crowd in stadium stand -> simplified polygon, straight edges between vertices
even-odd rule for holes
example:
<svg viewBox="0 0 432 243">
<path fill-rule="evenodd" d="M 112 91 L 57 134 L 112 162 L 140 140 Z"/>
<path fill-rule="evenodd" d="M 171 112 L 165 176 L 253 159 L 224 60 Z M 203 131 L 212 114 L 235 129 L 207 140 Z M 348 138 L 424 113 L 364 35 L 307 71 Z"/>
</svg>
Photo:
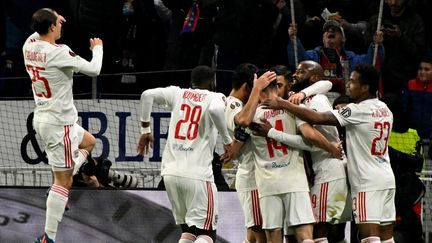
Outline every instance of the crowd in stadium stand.
<svg viewBox="0 0 432 243">
<path fill-rule="evenodd" d="M 31 14 L 40 7 L 51 7 L 61 13 L 67 20 L 61 42 L 65 43 L 81 56 L 89 58 L 91 54 L 87 46 L 88 38 L 97 36 L 104 40 L 105 55 L 102 74 L 143 71 L 189 69 L 202 64 L 215 67 L 219 70 L 233 70 L 238 64 L 246 62 L 254 63 L 261 69 L 266 69 L 278 64 L 287 65 L 291 70 L 295 69 L 292 38 L 297 40 L 299 62 L 308 58 L 317 61 L 327 70 L 327 79 L 346 79 L 345 63 L 351 71 L 355 64 L 363 61 L 372 62 L 375 35 L 379 10 L 379 1 L 367 0 L 343 0 L 335 1 L 323 0 L 293 1 L 295 11 L 290 10 L 290 1 L 284 0 L 199 0 L 157 0 L 151 1 L 135 0 L 113 1 L 83 0 L 54 1 L 50 0 L 38 1 L 24 0 L 20 1 L 7 0 L 1 1 L 0 22 L 0 78 L 11 77 L 26 77 L 21 51 L 22 44 L 31 31 L 29 25 Z M 431 119 L 423 119 L 432 112 L 421 104 L 430 99 L 431 88 L 427 86 L 430 78 L 425 83 L 415 84 L 420 61 L 432 54 L 432 2 L 425 0 L 393 0 L 384 2 L 381 31 L 383 36 L 376 60 L 376 65 L 382 75 L 382 93 L 406 94 L 411 103 L 405 103 L 405 107 L 414 108 L 410 115 L 421 123 L 417 125 L 426 128 Z M 4 80 L 0 79 L 0 96 L 24 96 L 32 94 L 27 79 Z M 330 46 L 324 42 L 325 32 L 323 27 L 340 29 L 343 39 L 339 47 Z M 230 89 L 230 73 L 218 72 L 218 90 L 226 94 Z M 287 33 L 294 13 L 296 38 Z M 109 85 L 118 87 L 124 86 L 120 80 L 115 80 Z M 422 137 L 429 136 L 430 131 L 421 132 Z M 334 23 L 324 26 L 327 19 Z"/>
<path fill-rule="evenodd" d="M 102 74 L 167 70 L 190 69 L 198 65 L 207 65 L 222 70 L 234 70 L 239 63 L 252 63 L 264 70 L 279 64 L 288 66 L 292 71 L 296 68 L 294 50 L 296 45 L 297 61 L 312 60 L 319 62 L 325 70 L 325 75 L 335 86 L 346 81 L 347 75 L 358 62 L 374 62 L 381 75 L 380 95 L 394 95 L 402 104 L 397 111 L 397 117 L 408 117 L 407 126 L 400 130 L 393 129 L 395 133 L 412 135 L 411 127 L 416 130 L 414 137 L 431 139 L 432 117 L 432 27 L 432 2 L 427 0 L 386 0 L 383 7 L 382 19 L 378 19 L 380 0 L 293 0 L 293 11 L 288 0 L 164 0 L 145 1 L 141 0 L 108 1 L 92 0 L 68 0 L 64 1 L 46 0 L 35 1 L 29 0 L 1 0 L 0 5 L 0 97 L 16 97 L 31 96 L 29 79 L 4 79 L 26 76 L 21 49 L 26 37 L 31 34 L 30 21 L 32 13 L 43 7 L 53 8 L 66 18 L 63 36 L 60 42 L 66 43 L 77 53 L 86 58 L 91 57 L 87 39 L 98 36 L 105 42 Z M 230 73 L 220 72 L 217 77 L 220 91 L 227 95 L 231 88 Z M 110 83 L 114 88 L 124 85 L 119 79 Z M 344 87 L 334 91 L 339 95 L 344 93 Z M 374 61 L 374 46 L 378 46 L 377 56 Z M 377 33 L 377 22 L 382 23 Z"/>
</svg>

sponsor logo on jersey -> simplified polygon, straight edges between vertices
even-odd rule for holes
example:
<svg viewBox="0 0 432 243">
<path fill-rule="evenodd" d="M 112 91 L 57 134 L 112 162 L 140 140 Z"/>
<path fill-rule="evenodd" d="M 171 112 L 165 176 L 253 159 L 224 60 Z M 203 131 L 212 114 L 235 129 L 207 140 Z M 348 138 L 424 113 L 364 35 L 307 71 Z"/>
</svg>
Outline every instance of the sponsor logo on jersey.
<svg viewBox="0 0 432 243">
<path fill-rule="evenodd" d="M 346 107 L 342 108 L 340 111 L 339 109 L 339 114 L 345 118 L 347 118 L 351 116 L 351 109 L 349 107 Z"/>
<path fill-rule="evenodd" d="M 172 146 L 173 150 L 178 151 L 193 151 L 194 149 L 190 147 L 184 147 L 183 144 L 179 144 L 175 143 Z"/>
</svg>

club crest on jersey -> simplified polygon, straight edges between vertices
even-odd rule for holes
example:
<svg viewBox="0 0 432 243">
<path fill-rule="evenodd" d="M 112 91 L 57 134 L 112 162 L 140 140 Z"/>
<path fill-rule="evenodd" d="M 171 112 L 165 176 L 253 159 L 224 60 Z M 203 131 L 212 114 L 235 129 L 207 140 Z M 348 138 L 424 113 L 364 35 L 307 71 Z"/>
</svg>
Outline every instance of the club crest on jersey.
<svg viewBox="0 0 432 243">
<path fill-rule="evenodd" d="M 339 109 L 339 114 L 345 118 L 347 118 L 351 116 L 351 109 L 349 107 L 346 107 L 342 108 L 340 111 Z"/>
<path fill-rule="evenodd" d="M 73 51 L 69 51 L 69 54 L 73 57 L 77 56 L 76 55 Z"/>
</svg>

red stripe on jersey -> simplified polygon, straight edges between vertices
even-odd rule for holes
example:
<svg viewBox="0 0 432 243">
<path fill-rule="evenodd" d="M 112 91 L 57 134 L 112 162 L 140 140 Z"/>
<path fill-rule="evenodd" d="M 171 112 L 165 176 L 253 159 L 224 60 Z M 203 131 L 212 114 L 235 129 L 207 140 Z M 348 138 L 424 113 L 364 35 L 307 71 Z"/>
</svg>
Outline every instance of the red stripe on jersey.
<svg viewBox="0 0 432 243">
<path fill-rule="evenodd" d="M 68 125 L 64 126 L 64 140 L 65 158 L 65 166 L 67 167 L 71 167 L 72 165 L 72 153 L 70 135 L 70 127 L 71 126 Z"/>
<path fill-rule="evenodd" d="M 252 208 L 254 220 L 254 225 L 262 226 L 262 217 L 260 209 L 260 205 L 258 193 L 258 190 L 253 190 L 251 191 L 252 201 Z"/>
<path fill-rule="evenodd" d="M 363 217 L 364 215 L 363 221 L 366 221 L 367 219 L 367 212 L 366 208 L 367 210 L 366 199 L 366 192 L 363 192 L 363 198 L 362 196 L 363 204 Z"/>
<path fill-rule="evenodd" d="M 320 213 L 319 222 L 326 222 L 326 217 L 327 201 L 328 187 L 329 183 L 328 182 L 326 183 L 321 184 L 320 197 Z"/>
<path fill-rule="evenodd" d="M 207 217 L 204 224 L 204 228 L 205 230 L 209 230 L 212 229 L 212 224 L 214 205 L 213 198 L 213 194 L 211 184 L 211 182 L 206 182 L 207 188 L 208 203 L 207 210 Z"/>
</svg>

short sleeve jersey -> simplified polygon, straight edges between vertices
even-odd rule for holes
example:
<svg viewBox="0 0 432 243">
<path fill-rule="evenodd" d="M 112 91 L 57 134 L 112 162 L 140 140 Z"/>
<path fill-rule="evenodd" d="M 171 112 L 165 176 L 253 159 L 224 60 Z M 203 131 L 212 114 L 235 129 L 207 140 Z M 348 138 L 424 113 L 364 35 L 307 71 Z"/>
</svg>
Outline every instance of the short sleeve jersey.
<svg viewBox="0 0 432 243">
<path fill-rule="evenodd" d="M 265 196 L 274 195 L 292 192 L 296 192 L 309 191 L 309 189 L 303 162 L 302 154 L 299 150 L 280 143 L 268 138 L 252 135 L 251 138 L 253 149 L 253 158 L 255 162 L 256 180 L 260 197 Z M 296 126 L 294 116 L 286 111 L 282 110 L 268 110 L 258 107 L 254 119 L 255 122 L 259 123 L 261 118 L 265 118 L 277 130 L 290 134 L 296 135 Z"/>
<path fill-rule="evenodd" d="M 236 175 L 236 190 L 239 192 L 243 192 L 252 190 L 256 189 L 255 172 L 255 167 L 254 163 L 252 159 L 251 140 L 249 138 L 243 146 L 237 159 L 239 163 Z M 228 96 L 226 101 L 225 116 L 227 122 L 227 126 L 229 133 L 232 138 L 234 137 L 234 130 L 236 126 L 234 120 L 235 116 L 243 109 L 243 105 L 242 101 L 232 96 Z"/>
<path fill-rule="evenodd" d="M 356 104 L 350 103 L 344 108 L 338 111 L 336 110 L 330 111 L 335 115 L 341 126 L 346 127 L 346 139 L 348 158 L 348 176 L 350 181 L 351 189 L 355 192 L 382 190 L 391 188 L 395 188 L 395 181 L 390 162 L 388 151 L 388 141 L 393 123 L 393 114 L 384 103 L 376 99 L 368 99 Z"/>
<path fill-rule="evenodd" d="M 25 67 L 32 81 L 32 89 L 35 102 L 34 119 L 36 121 L 58 125 L 67 125 L 74 124 L 78 118 L 77 111 L 73 101 L 72 87 L 73 83 L 73 73 L 79 72 L 86 61 L 72 51 L 68 46 L 53 44 L 39 39 L 39 36 L 36 32 L 27 39 L 23 47 L 23 51 Z"/>
<path fill-rule="evenodd" d="M 174 86 L 159 89 L 167 107 L 171 112 L 171 117 L 169 127 L 167 142 L 162 156 L 161 175 L 172 175 L 208 181 L 214 181 L 213 176 L 212 167 L 213 153 L 215 148 L 218 132 L 213 122 L 209 113 L 209 107 L 212 102 L 220 102 L 222 118 L 225 105 L 225 97 L 223 94 L 199 89 L 184 89 Z"/>
<path fill-rule="evenodd" d="M 346 158 L 342 160 L 334 158 L 331 154 L 326 151 L 322 150 L 317 150 L 319 151 L 310 152 L 313 164 L 312 164 L 315 175 L 314 180 L 315 183 L 322 183 L 332 181 L 337 179 L 346 178 L 345 167 L 346 162 Z M 331 111 L 332 108 L 328 99 L 325 95 L 319 94 L 307 98 L 304 102 L 304 106 L 308 108 L 316 111 L 321 112 Z M 329 142 L 335 143 L 339 141 L 339 135 L 336 126 L 319 125 L 315 125 L 314 128 L 318 130 Z M 298 120 L 298 126 L 299 126 L 305 123 L 304 121 Z"/>
</svg>

